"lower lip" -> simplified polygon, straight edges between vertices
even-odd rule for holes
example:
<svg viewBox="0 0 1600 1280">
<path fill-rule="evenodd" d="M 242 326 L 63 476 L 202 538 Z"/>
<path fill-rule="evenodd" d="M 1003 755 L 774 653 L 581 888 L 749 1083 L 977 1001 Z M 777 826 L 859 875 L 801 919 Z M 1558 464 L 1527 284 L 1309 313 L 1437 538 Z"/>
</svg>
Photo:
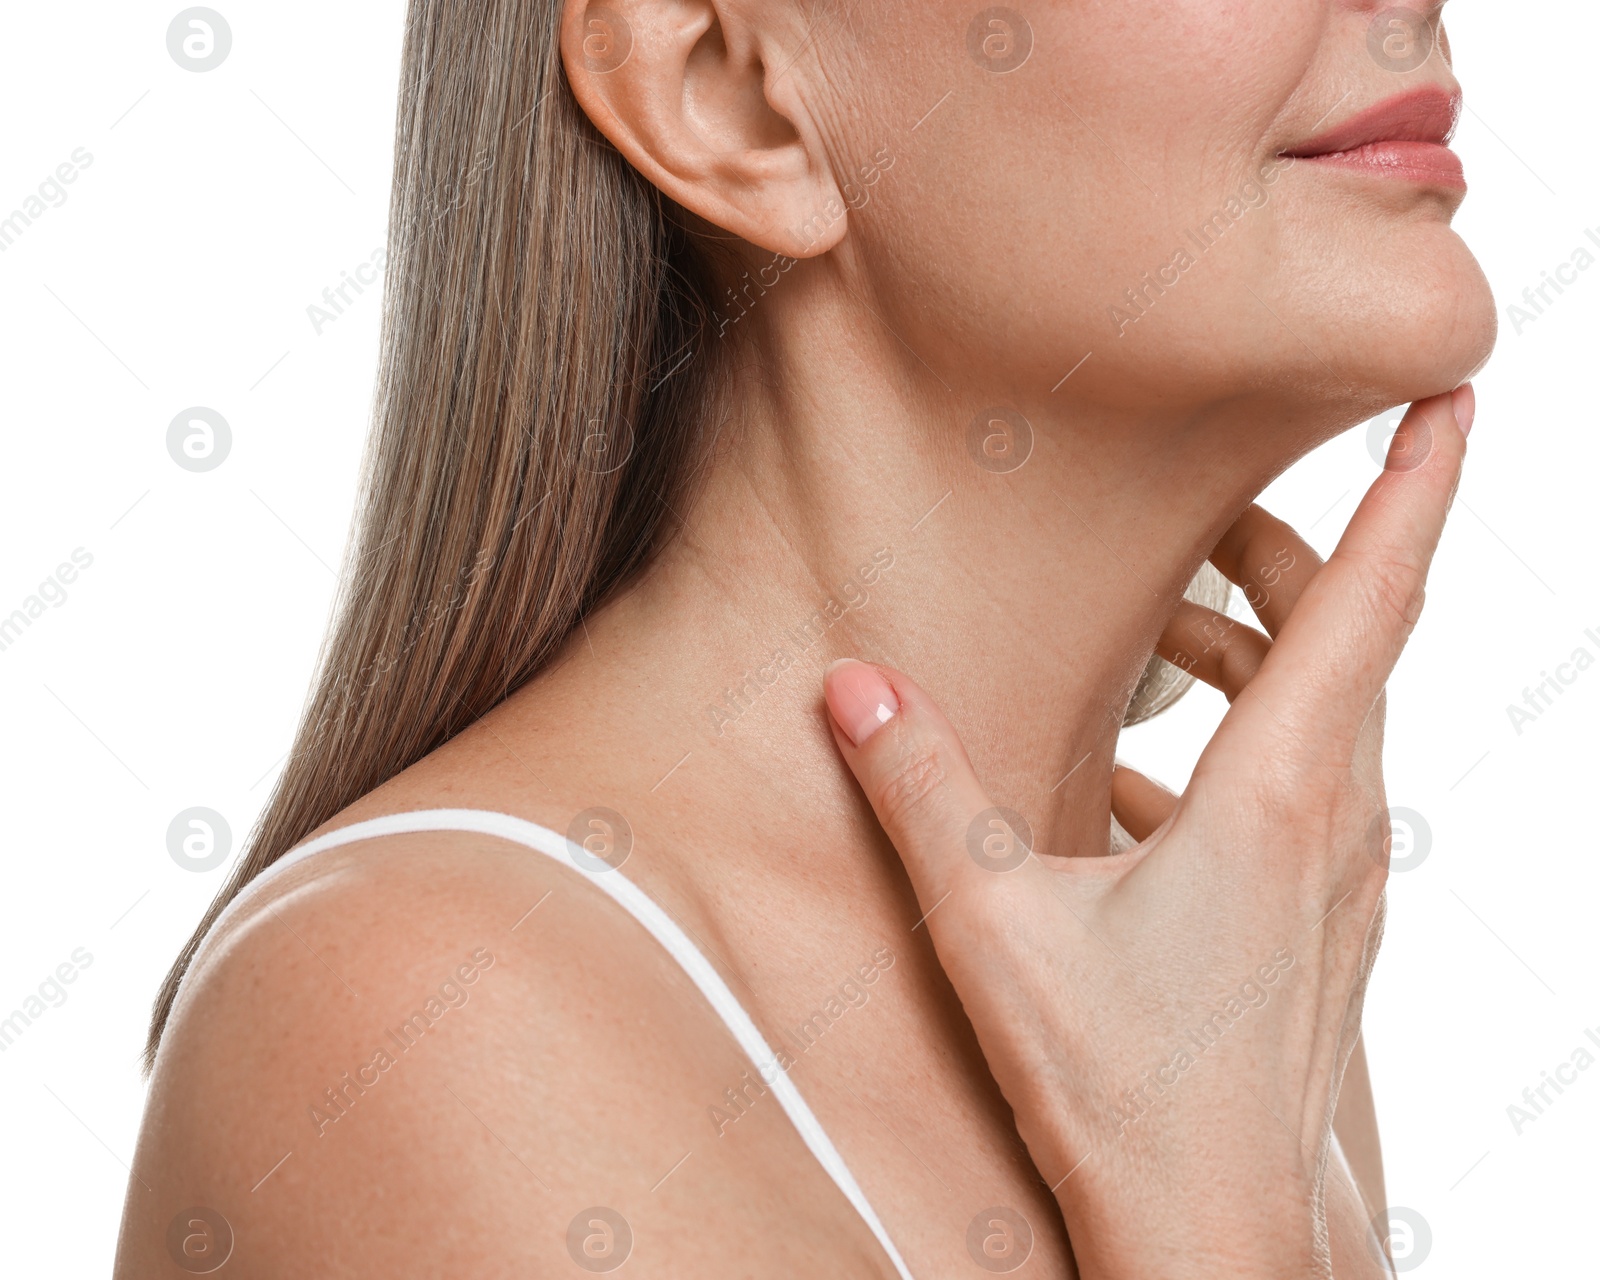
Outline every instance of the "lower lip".
<svg viewBox="0 0 1600 1280">
<path fill-rule="evenodd" d="M 1390 141 L 1369 144 L 1347 151 L 1297 158 L 1294 163 L 1312 163 L 1372 175 L 1465 191 L 1467 186 L 1460 158 L 1447 146 L 1433 143 L 1406 141 Z"/>
</svg>

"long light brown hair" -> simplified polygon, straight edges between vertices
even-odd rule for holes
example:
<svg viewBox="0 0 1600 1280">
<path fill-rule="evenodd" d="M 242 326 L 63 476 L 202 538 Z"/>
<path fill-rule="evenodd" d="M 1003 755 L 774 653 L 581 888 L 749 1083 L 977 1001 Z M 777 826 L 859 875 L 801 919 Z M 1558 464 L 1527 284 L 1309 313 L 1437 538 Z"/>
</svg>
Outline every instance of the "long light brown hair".
<svg viewBox="0 0 1600 1280">
<path fill-rule="evenodd" d="M 713 280 L 722 259 L 685 214 L 631 168 L 590 123 L 568 87 L 559 51 L 560 0 L 411 0 L 401 68 L 380 359 L 371 439 L 334 617 L 286 766 L 232 874 L 170 969 L 155 1002 L 144 1058 L 150 1069 L 182 978 L 208 928 L 243 887 L 318 826 L 446 741 L 540 672 L 585 616 L 643 565 L 670 530 L 672 506 L 707 453 L 700 435 L 715 369 L 708 345 Z M 1128 712 L 1128 723 L 1156 713 L 1183 691 L 1188 678 L 1154 659 Z M 1218 575 L 1200 595 L 1216 604 Z"/>
</svg>

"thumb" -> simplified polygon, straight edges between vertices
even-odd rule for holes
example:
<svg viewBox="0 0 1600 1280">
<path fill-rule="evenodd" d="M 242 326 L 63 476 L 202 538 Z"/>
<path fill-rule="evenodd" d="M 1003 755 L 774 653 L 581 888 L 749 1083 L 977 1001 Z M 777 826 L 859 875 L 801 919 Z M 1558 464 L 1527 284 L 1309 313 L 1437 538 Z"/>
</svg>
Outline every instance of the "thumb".
<svg viewBox="0 0 1600 1280">
<path fill-rule="evenodd" d="M 929 912 L 950 893 L 977 876 L 1016 868 L 1027 860 L 1032 836 L 1021 816 L 992 807 L 953 728 L 926 693 L 903 673 L 851 659 L 831 663 L 824 674 L 824 690 L 835 740 L 906 867 L 924 912 Z"/>
</svg>

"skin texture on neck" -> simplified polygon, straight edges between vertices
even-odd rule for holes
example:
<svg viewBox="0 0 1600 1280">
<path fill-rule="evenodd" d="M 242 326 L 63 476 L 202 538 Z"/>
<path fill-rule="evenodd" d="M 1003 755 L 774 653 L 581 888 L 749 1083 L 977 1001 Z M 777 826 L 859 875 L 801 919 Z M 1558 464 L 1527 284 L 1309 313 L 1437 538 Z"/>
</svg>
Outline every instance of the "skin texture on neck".
<svg viewBox="0 0 1600 1280">
<path fill-rule="evenodd" d="M 560 813 L 605 803 L 640 831 L 674 832 L 673 854 L 707 875 L 699 848 L 741 844 L 769 870 L 793 862 L 810 874 L 882 839 L 831 743 L 821 705 L 820 674 L 832 658 L 857 655 L 915 670 L 946 709 L 997 801 L 1024 813 L 1043 849 L 1081 854 L 1106 851 L 1109 780 L 1120 719 L 1161 627 L 1218 535 L 1272 476 L 1338 424 L 1260 405 L 1222 404 L 1166 415 L 1072 396 L 1070 384 L 1021 396 L 977 370 L 935 373 L 897 337 L 838 265 L 800 262 L 752 306 L 726 352 L 729 388 L 716 413 L 717 440 L 700 491 L 672 508 L 673 539 L 646 574 L 575 636 L 558 668 L 512 699 L 496 732 L 519 757 L 543 753 L 532 739 L 580 734 L 584 792 L 567 793 L 549 776 L 531 794 Z M 983 453 L 982 434 L 1009 430 L 1000 463 Z M 1021 414 L 991 429 L 986 404 Z"/>
</svg>

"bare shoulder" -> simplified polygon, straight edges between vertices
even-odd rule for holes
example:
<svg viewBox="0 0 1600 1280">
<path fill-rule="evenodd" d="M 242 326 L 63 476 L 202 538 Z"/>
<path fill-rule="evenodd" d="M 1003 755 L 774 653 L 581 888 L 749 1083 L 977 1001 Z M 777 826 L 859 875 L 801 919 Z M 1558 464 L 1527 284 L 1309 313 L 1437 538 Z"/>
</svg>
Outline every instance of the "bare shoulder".
<svg viewBox="0 0 1600 1280">
<path fill-rule="evenodd" d="M 387 836 L 315 855 L 248 893 L 197 958 L 174 1010 L 155 1069 L 124 1216 L 116 1276 L 164 1276 L 228 1249 L 229 1276 L 566 1275 L 627 1249 L 644 1274 L 780 1273 L 839 1266 L 840 1253 L 860 1255 L 852 1274 L 876 1270 L 872 1241 L 774 1105 L 734 1143 L 721 1141 L 707 1115 L 750 1065 L 685 975 L 634 920 L 569 867 L 498 839 L 458 832 Z"/>
</svg>

